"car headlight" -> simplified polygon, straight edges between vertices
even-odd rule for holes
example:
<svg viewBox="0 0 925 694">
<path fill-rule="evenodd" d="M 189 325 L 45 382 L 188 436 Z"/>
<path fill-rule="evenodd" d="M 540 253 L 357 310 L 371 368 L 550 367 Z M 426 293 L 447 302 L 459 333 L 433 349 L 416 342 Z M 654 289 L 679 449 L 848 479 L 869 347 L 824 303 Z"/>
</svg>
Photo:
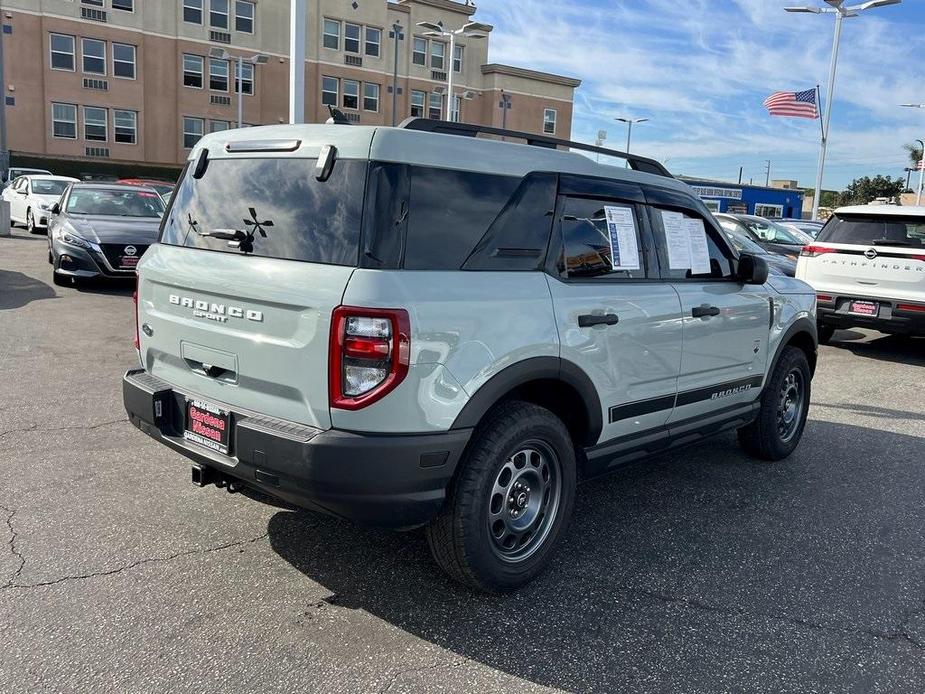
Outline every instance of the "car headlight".
<svg viewBox="0 0 925 694">
<path fill-rule="evenodd" d="M 87 249 L 89 250 L 91 247 L 88 241 L 76 234 L 71 232 L 66 232 L 61 235 L 61 240 L 65 243 L 74 246 Z"/>
<path fill-rule="evenodd" d="M 39 203 L 38 207 L 42 210 L 47 211 L 51 209 L 52 205 L 48 203 Z"/>
</svg>

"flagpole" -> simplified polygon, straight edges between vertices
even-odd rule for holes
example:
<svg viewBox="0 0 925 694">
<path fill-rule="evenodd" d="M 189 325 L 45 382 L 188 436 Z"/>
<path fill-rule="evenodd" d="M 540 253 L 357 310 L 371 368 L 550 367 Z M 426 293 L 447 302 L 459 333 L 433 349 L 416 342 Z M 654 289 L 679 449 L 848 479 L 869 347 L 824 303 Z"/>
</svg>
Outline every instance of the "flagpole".
<svg viewBox="0 0 925 694">
<path fill-rule="evenodd" d="M 818 220 L 823 177 L 828 137 L 830 133 L 830 122 L 839 47 L 843 17 L 842 12 L 835 12 L 835 29 L 826 98 L 824 123 L 822 129 L 822 138 L 818 166 L 812 216 L 812 220 Z"/>
</svg>

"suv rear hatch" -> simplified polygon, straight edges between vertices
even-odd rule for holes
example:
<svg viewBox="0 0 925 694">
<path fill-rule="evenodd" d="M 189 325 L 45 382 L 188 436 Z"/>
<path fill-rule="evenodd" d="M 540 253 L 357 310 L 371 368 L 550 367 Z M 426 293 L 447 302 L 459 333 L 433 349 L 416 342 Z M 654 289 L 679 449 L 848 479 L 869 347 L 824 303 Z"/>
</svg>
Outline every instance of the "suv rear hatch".
<svg viewBox="0 0 925 694">
<path fill-rule="evenodd" d="M 820 293 L 841 296 L 906 300 L 920 302 L 925 300 L 925 215 L 879 214 L 873 210 L 869 213 L 857 214 L 837 213 L 826 225 L 813 243 L 803 248 L 799 261 L 797 277 L 808 282 Z"/>
<path fill-rule="evenodd" d="M 198 152 L 179 183 L 163 225 L 160 242 L 151 248 L 139 266 L 138 315 L 141 359 L 146 370 L 188 396 L 245 413 L 253 412 L 324 429 L 330 427 L 328 396 L 328 345 L 332 310 L 339 305 L 357 260 L 367 164 L 365 158 L 339 159 L 325 181 L 315 179 L 319 147 L 306 147 L 292 153 L 250 153 L 245 156 L 229 156 L 210 138 L 201 141 L 220 155 L 209 160 L 201 178 L 194 175 Z M 322 126 L 330 136 L 338 130 L 332 126 Z M 272 140 L 255 143 L 271 148 Z"/>
</svg>

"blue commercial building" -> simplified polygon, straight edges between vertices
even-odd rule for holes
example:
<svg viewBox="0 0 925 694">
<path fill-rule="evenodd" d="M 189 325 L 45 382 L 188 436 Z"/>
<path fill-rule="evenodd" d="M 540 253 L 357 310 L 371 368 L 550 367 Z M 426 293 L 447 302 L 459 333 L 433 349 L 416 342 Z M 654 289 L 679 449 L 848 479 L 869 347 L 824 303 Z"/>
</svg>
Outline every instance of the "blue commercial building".
<svg viewBox="0 0 925 694">
<path fill-rule="evenodd" d="M 711 211 L 718 212 L 753 214 L 769 218 L 802 218 L 804 193 L 801 189 L 768 187 L 745 184 L 739 184 L 681 176 L 680 179 L 689 185 Z"/>
</svg>

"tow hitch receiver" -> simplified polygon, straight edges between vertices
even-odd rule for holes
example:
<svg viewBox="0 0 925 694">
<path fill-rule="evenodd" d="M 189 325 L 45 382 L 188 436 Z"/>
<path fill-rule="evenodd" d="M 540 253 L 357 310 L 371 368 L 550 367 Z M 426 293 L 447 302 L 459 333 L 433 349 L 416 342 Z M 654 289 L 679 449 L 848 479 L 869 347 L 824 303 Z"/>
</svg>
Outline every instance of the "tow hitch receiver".
<svg viewBox="0 0 925 694">
<path fill-rule="evenodd" d="M 198 464 L 193 464 L 191 470 L 191 480 L 193 484 L 199 487 L 204 487 L 216 483 L 218 477 L 215 472 L 209 467 Z"/>
</svg>

